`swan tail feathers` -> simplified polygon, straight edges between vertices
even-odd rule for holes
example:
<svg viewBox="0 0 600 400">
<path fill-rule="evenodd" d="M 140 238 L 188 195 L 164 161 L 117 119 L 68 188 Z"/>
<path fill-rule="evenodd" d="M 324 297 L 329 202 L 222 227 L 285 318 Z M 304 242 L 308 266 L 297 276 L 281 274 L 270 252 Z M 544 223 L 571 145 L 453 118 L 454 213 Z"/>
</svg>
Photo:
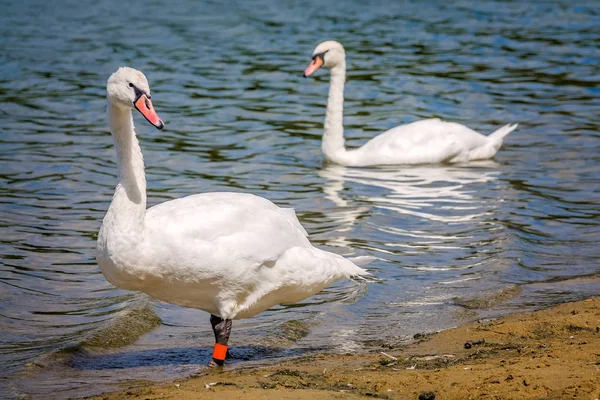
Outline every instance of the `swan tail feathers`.
<svg viewBox="0 0 600 400">
<path fill-rule="evenodd" d="M 369 264 L 377 259 L 376 257 L 370 256 L 359 256 L 355 257 L 347 257 L 347 259 L 353 263 L 358 266 L 364 266 Z"/>
<path fill-rule="evenodd" d="M 374 260 L 374 257 L 367 256 L 363 256 L 351 258 L 347 258 L 336 254 L 325 252 L 319 249 L 313 249 L 322 252 L 321 257 L 323 254 L 336 265 L 335 269 L 337 269 L 338 273 L 347 278 L 354 279 L 372 275 L 360 265 L 364 265 Z"/>
<path fill-rule="evenodd" d="M 308 248 L 304 247 L 296 247 L 286 251 L 285 255 L 277 262 L 289 269 L 295 269 L 295 274 L 300 280 L 320 283 L 327 282 L 331 283 L 341 278 L 356 280 L 362 279 L 372 276 L 367 270 L 357 265 L 350 259 L 344 258 L 343 256 L 312 247 Z M 366 262 L 367 257 L 359 257 L 360 262 Z"/>
<path fill-rule="evenodd" d="M 518 123 L 514 123 L 516 124 L 508 124 L 498 129 L 489 135 L 488 137 L 493 140 L 501 143 L 504 138 L 518 127 Z"/>
<path fill-rule="evenodd" d="M 340 269 L 347 278 L 355 279 L 372 275 L 368 271 L 361 267 L 361 263 L 365 263 L 362 257 L 357 257 L 353 259 L 349 259 L 339 256 L 338 263 Z M 356 259 L 360 259 L 357 264 Z M 364 257 L 365 258 L 369 257 Z"/>
</svg>

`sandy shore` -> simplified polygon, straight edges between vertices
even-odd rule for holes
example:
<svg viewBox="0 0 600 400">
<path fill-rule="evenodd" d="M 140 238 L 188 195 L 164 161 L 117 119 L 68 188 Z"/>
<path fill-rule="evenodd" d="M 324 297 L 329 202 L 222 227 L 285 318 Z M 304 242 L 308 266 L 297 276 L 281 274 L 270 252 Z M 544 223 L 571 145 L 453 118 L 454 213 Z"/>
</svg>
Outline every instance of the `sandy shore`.
<svg viewBox="0 0 600 400">
<path fill-rule="evenodd" d="M 563 304 L 550 309 L 484 322 L 478 322 L 418 339 L 415 343 L 401 348 L 384 350 L 386 354 L 378 353 L 337 356 L 324 354 L 297 359 L 268 367 L 252 368 L 239 367 L 217 371 L 204 371 L 194 378 L 162 385 L 148 384 L 98 396 L 93 399 L 328 399 L 349 399 L 369 397 L 394 399 L 600 399 L 600 297 L 579 302 Z M 473 342 L 469 349 L 465 345 L 468 340 Z"/>
</svg>

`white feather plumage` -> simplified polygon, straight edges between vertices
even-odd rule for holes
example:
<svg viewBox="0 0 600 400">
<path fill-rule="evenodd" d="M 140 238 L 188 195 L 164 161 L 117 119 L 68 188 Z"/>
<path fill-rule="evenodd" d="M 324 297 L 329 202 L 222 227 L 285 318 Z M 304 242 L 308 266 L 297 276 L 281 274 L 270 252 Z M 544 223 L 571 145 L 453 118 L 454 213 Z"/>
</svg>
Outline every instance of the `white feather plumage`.
<svg viewBox="0 0 600 400">
<path fill-rule="evenodd" d="M 200 309 L 225 319 L 250 317 L 277 304 L 298 302 L 316 293 L 338 279 L 369 274 L 364 270 L 343 257 L 313 247 L 293 210 L 280 208 L 268 200 L 251 194 L 231 193 L 205 193 L 173 200 L 146 209 L 146 186 L 142 153 L 134 130 L 131 111 L 134 98 L 127 85 L 133 81 L 136 86 L 150 93 L 146 78 L 138 71 L 128 68 L 121 68 L 108 80 L 108 112 L 112 135 L 117 149 L 120 181 L 99 233 L 97 245 L 97 261 L 105 277 L 117 287 L 144 292 L 155 298 L 178 305 Z"/>
</svg>

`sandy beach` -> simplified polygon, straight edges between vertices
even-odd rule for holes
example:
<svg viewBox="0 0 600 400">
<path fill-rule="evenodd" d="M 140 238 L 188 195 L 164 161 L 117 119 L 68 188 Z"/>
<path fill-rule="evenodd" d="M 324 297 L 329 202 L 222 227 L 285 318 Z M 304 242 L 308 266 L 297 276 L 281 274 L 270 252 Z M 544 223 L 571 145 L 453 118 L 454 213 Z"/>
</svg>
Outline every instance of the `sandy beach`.
<svg viewBox="0 0 600 400">
<path fill-rule="evenodd" d="M 549 309 L 492 320 L 480 321 L 435 334 L 415 338 L 415 342 L 406 346 L 365 354 L 332 355 L 324 354 L 299 358 L 268 367 L 248 368 L 241 364 L 221 370 L 201 369 L 195 377 L 165 384 L 141 383 L 118 392 L 104 394 L 93 399 L 308 399 L 350 399 L 368 397 L 387 399 L 571 399 L 600 399 L 600 297 L 583 301 L 563 304 Z"/>
</svg>

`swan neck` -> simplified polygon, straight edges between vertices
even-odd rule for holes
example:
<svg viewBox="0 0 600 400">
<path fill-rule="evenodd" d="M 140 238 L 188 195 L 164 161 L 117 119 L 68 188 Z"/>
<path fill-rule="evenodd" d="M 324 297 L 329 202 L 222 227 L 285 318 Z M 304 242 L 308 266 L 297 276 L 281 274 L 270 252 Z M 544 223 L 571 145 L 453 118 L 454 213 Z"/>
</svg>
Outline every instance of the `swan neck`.
<svg viewBox="0 0 600 400">
<path fill-rule="evenodd" d="M 112 211 L 116 211 L 121 213 L 125 213 L 134 218 L 138 217 L 143 219 L 146 207 L 146 184 L 144 168 L 143 157 L 135 131 L 132 117 L 131 110 L 122 108 L 110 103 L 108 109 L 108 114 L 112 137 L 116 148 L 119 177 L 119 185 L 117 186 L 111 207 Z"/>
<path fill-rule="evenodd" d="M 345 60 L 331 69 L 330 84 L 322 145 L 322 149 L 327 159 L 338 163 L 343 164 L 342 159 L 346 154 L 346 150 L 344 146 L 343 112 L 344 94 L 344 89 L 346 74 Z"/>
</svg>

